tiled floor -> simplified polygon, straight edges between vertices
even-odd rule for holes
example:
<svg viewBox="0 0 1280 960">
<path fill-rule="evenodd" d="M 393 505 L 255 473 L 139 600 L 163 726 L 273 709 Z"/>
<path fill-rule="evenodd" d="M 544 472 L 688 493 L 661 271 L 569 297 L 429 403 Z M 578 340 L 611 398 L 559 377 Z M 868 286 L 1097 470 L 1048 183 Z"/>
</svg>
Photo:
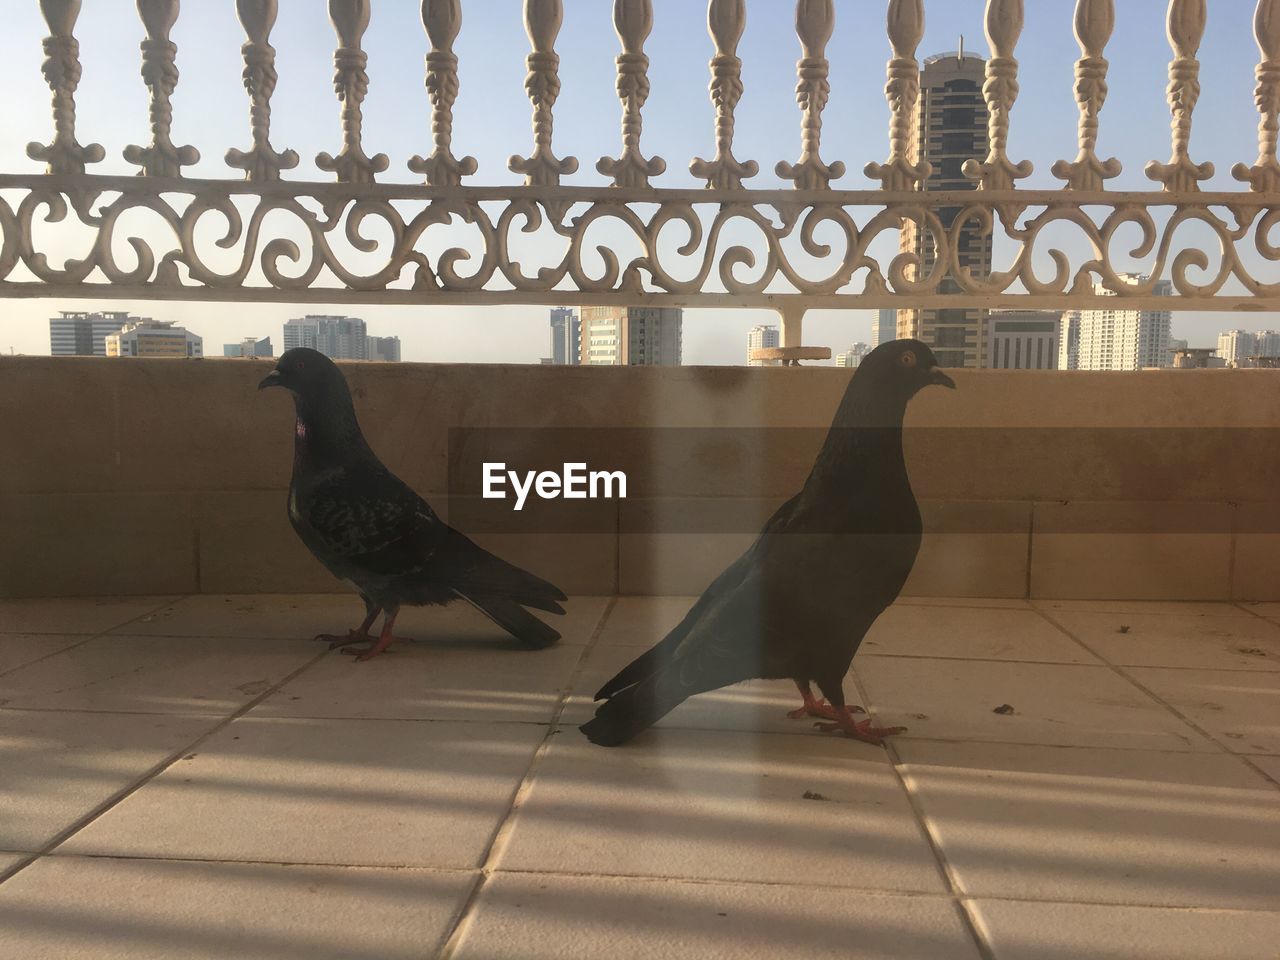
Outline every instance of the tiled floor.
<svg viewBox="0 0 1280 960">
<path fill-rule="evenodd" d="M 557 648 L 525 652 L 467 609 L 405 612 L 398 625 L 420 641 L 363 664 L 305 638 L 346 627 L 359 611 L 344 597 L 207 597 L 0 602 L 0 958 L 466 958 L 918 958 L 1020 960 L 1276 960 L 1280 952 L 1280 608 L 1272 605 L 903 600 L 875 625 L 856 661 L 848 695 L 910 731 L 884 749 L 831 737 L 784 716 L 796 697 L 788 683 L 755 682 L 693 699 L 624 749 L 594 748 L 577 731 L 597 686 L 684 615 L 688 598 L 575 598 Z"/>
</svg>

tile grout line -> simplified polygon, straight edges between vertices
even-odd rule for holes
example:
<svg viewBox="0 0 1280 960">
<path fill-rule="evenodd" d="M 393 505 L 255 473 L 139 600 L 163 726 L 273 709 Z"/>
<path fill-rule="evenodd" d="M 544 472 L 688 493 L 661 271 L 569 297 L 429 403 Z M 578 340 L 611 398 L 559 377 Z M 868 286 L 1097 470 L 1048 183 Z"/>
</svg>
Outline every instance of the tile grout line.
<svg viewBox="0 0 1280 960">
<path fill-rule="evenodd" d="M 437 960 L 451 960 L 461 946 L 476 916 L 480 897 L 508 840 L 514 825 L 516 815 L 531 789 L 533 780 L 541 761 L 550 748 L 551 739 L 558 733 L 560 720 L 589 655 L 598 642 L 619 598 L 616 593 L 608 601 L 566 681 L 565 687 L 554 708 L 545 734 L 536 748 L 512 797 L 506 813 L 494 831 L 479 868 L 475 881 L 458 911 L 452 926 L 436 954 Z"/>
<path fill-rule="evenodd" d="M 245 715 L 288 683 L 295 679 L 328 655 L 329 650 L 323 650 L 262 693 L 249 701 L 192 740 L 157 763 L 132 782 L 114 793 L 43 844 L 39 850 L 27 854 L 8 870 L 0 871 L 0 885 L 42 857 L 47 855 L 157 777 L 183 757 Z"/>
<path fill-rule="evenodd" d="M 0 677 L 7 676 L 12 673 L 70 650 L 79 648 L 116 630 L 133 624 L 146 617 L 155 615 L 167 607 L 186 599 L 190 596 L 185 594 L 167 600 L 158 607 L 144 611 L 133 617 L 98 632 L 93 633 L 74 643 L 20 664 L 0 672 Z M 19 634 L 15 635 L 46 636 L 50 634 Z"/>
<path fill-rule="evenodd" d="M 910 808 L 920 830 L 930 847 L 937 867 L 949 891 L 949 897 L 963 926 L 972 940 L 981 960 L 997 960 L 982 925 L 970 906 L 968 895 L 962 892 L 960 883 L 943 849 L 941 840 L 935 833 L 918 797 L 912 789 L 906 776 L 901 769 L 902 761 L 891 738 L 885 740 L 884 748 L 889 759 L 895 777 L 903 790 Z M 870 699 L 856 670 L 851 669 L 850 673 L 862 703 L 867 704 L 868 716 L 874 716 L 870 711 Z"/>
<path fill-rule="evenodd" d="M 1044 611 L 1038 611 L 1045 620 L 1082 648 L 1096 657 L 1123 680 L 1138 690 L 1177 719 L 1217 747 L 1221 754 L 1237 758 L 1245 766 L 1252 770 L 1273 786 L 1280 790 L 1280 781 L 1254 762 L 1246 755 L 1234 752 L 1217 738 L 1192 720 L 1121 667 L 1104 658 L 1064 625 L 1056 621 Z"/>
</svg>

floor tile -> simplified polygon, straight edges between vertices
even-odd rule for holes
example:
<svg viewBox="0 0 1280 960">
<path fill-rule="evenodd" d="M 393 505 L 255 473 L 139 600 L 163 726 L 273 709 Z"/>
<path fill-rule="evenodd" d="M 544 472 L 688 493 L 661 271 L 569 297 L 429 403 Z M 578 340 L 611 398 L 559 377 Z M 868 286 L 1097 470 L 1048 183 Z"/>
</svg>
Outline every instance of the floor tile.
<svg viewBox="0 0 1280 960">
<path fill-rule="evenodd" d="M 114 634 L 103 636 L 0 677 L 0 704 L 21 708 L 219 715 L 230 714 L 321 653 L 323 648 L 308 641 L 217 638 L 134 637 Z"/>
<path fill-rule="evenodd" d="M 883 749 L 846 740 L 682 730 L 650 730 L 625 747 L 610 749 L 593 746 L 574 729 L 555 736 L 518 811 L 500 869 L 812 884 L 840 877 L 851 885 L 880 889 L 942 892 L 945 888 L 933 856 Z"/>
<path fill-rule="evenodd" d="M 1261 602 L 1245 602 L 1239 605 L 1247 611 L 1261 616 L 1272 618 L 1280 618 L 1280 602 L 1272 601 L 1265 601 Z"/>
<path fill-rule="evenodd" d="M 29 663 L 88 640 L 92 634 L 0 634 L 0 675 Z"/>
<path fill-rule="evenodd" d="M 1248 759 L 1255 765 L 1260 768 L 1269 776 L 1280 785 L 1280 756 L 1258 755 L 1250 755 Z"/>
<path fill-rule="evenodd" d="M 1064 611 L 1105 613 L 1162 614 L 1188 616 L 1231 616 L 1250 615 L 1234 603 L 1211 601 L 1134 600 L 1107 600 L 1033 599 L 1033 605 L 1047 611 Z"/>
<path fill-rule="evenodd" d="M 618 597 L 598 641 L 600 645 L 610 645 L 651 647 L 665 637 L 684 617 L 696 601 L 698 597 L 666 596 L 641 597 L 635 596 Z"/>
<path fill-rule="evenodd" d="M 1031 602 L 1025 599 L 1006 598 L 962 597 L 929 597 L 899 596 L 894 605 L 940 607 L 1007 609 L 1032 609 Z"/>
<path fill-rule="evenodd" d="M 859 649 L 859 655 L 902 655 L 936 657 L 953 657 L 1074 663 L 1098 663 L 1094 657 L 1032 609 L 950 608 L 896 603 L 883 613 L 872 626 Z"/>
<path fill-rule="evenodd" d="M 61 831 L 134 782 L 161 761 L 219 722 L 216 718 L 198 718 L 36 711 L 0 710 L 0 850 L 35 851 Z"/>
<path fill-rule="evenodd" d="M 885 722 L 909 726 L 907 737 L 963 741 L 972 740 L 1213 752 L 1218 748 L 1107 667 L 1068 665 L 872 657 L 855 659 L 854 671 L 864 683 L 871 706 Z M 1003 707 L 1013 707 L 1013 713 L 996 713 Z"/>
<path fill-rule="evenodd" d="M 974 896 L 1178 906 L 1275 909 L 1280 888 L 1280 808 L 1274 788 L 1238 759 L 1221 753 L 1207 755 L 986 744 L 951 744 L 899 741 L 903 772 L 964 893 Z"/>
<path fill-rule="evenodd" d="M 457 956 L 461 960 L 593 960 L 609 956 L 651 960 L 768 960 L 800 953 L 808 960 L 891 960 L 938 957 L 961 960 L 979 956 L 951 901 L 943 898 L 874 895 L 822 888 L 823 878 L 813 877 L 818 886 L 809 888 L 600 878 L 570 878 L 499 873 L 487 884 Z"/>
<path fill-rule="evenodd" d="M 1250 912 L 1207 910 L 1178 910 L 1143 907 L 982 900 L 972 903 L 997 960 L 1235 960 L 1275 960 L 1280 934 L 1280 912 Z"/>
<path fill-rule="evenodd" d="M 387 653 L 364 663 L 336 652 L 315 665 L 255 709 L 255 716 L 336 717 L 498 721 L 549 722 L 584 648 L 579 645 L 558 644 L 542 650 L 530 651 L 515 640 L 427 642 L 392 647 Z"/>
<path fill-rule="evenodd" d="M 0 633 L 85 633 L 94 634 L 123 625 L 154 610 L 166 602 L 165 597 L 109 597 L 105 598 L 78 598 L 18 599 L 0 600 Z"/>
<path fill-rule="evenodd" d="M 42 859 L 0 887 L 0 955 L 25 960 L 169 960 L 224 960 L 235 957 L 257 960 L 392 960 L 432 956 L 443 942 L 473 882 L 469 874 L 445 874 L 415 870 L 382 870 L 258 864 L 207 863 L 55 857 Z"/>
<path fill-rule="evenodd" d="M 308 639 L 322 633 L 341 634 L 358 625 L 364 614 L 360 598 L 353 594 L 280 595 L 200 595 L 186 598 L 127 628 L 129 634 L 142 635 Z M 491 642 L 507 638 L 507 634 L 468 604 L 456 603 L 446 607 L 404 607 L 396 623 L 396 634 L 429 643 L 462 641 Z M 585 643 L 596 626 L 608 599 L 603 597 L 574 597 L 567 603 L 565 616 L 544 615 L 562 634 L 561 644 Z"/>
<path fill-rule="evenodd" d="M 1280 754 L 1280 674 L 1270 672 L 1247 673 L 1242 671 L 1178 670 L 1134 667 L 1125 671 L 1234 752 Z"/>
<path fill-rule="evenodd" d="M 20 854 L 0 853 L 0 875 L 12 867 L 24 857 Z"/>
<path fill-rule="evenodd" d="M 382 866 L 478 867 L 545 730 L 534 725 L 341 720 L 246 719 L 235 722 L 68 842 L 66 853 Z"/>
<path fill-rule="evenodd" d="M 1280 625 L 1256 617 L 1222 616 L 1201 616 L 1122 612 L 1054 611 L 1048 614 L 1101 657 L 1113 663 L 1123 665 L 1208 668 L 1280 671 Z"/>
</svg>

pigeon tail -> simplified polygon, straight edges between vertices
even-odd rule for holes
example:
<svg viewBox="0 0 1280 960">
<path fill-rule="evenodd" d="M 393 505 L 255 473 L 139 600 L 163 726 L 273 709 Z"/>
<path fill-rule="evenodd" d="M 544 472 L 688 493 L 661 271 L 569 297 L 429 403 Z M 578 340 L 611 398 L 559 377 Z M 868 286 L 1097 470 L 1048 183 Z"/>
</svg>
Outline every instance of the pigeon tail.
<svg viewBox="0 0 1280 960">
<path fill-rule="evenodd" d="M 665 683 L 662 674 L 657 674 L 617 693 L 598 707 L 594 718 L 581 725 L 580 729 L 593 744 L 609 747 L 622 745 L 655 723 L 686 699 L 689 694 L 673 688 L 671 684 Z"/>
<path fill-rule="evenodd" d="M 527 611 L 518 603 L 508 598 L 483 596 L 476 597 L 458 594 L 528 647 L 535 649 L 548 647 L 560 639 L 561 635 L 558 631 Z"/>
</svg>

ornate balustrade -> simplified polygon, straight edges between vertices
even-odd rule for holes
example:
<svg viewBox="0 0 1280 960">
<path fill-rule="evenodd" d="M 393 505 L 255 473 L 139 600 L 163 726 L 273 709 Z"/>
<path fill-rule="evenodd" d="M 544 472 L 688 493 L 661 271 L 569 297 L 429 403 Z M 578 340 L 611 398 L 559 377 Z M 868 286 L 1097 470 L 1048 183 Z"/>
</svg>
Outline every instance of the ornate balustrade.
<svg viewBox="0 0 1280 960">
<path fill-rule="evenodd" d="M 143 27 L 142 74 L 149 91 L 150 144 L 125 148 L 139 177 L 95 176 L 104 148 L 77 141 L 75 95 L 79 81 L 78 0 L 39 0 L 48 27 L 43 72 L 53 94 L 54 139 L 28 146 L 29 155 L 48 164 L 45 175 L 0 175 L 0 295 L 313 302 L 594 304 L 768 307 L 784 317 L 784 355 L 800 358 L 803 311 L 818 307 L 1089 307 L 1118 296 L 1133 306 L 1173 309 L 1280 310 L 1280 160 L 1280 0 L 1257 0 L 1259 156 L 1232 169 L 1239 191 L 1204 192 L 1213 166 L 1193 160 L 1192 121 L 1199 90 L 1197 52 L 1207 20 L 1206 0 L 1169 0 L 1171 158 L 1146 164 L 1152 191 L 1108 191 L 1122 164 L 1096 154 L 1109 67 L 1104 52 L 1114 24 L 1114 0 L 1077 0 L 1075 16 L 1079 153 L 1051 167 L 1061 189 L 1019 189 L 1032 164 L 1009 158 L 1008 135 L 1018 90 L 1016 48 L 1024 18 L 1024 0 L 987 0 L 984 98 L 988 109 L 988 153 L 963 165 L 976 190 L 925 190 L 931 170 L 912 141 L 922 75 L 916 52 L 924 32 L 924 0 L 888 0 L 888 159 L 863 167 L 872 189 L 833 189 L 847 166 L 821 154 L 822 113 L 829 96 L 827 45 L 834 28 L 834 0 L 797 0 L 797 98 L 802 119 L 798 158 L 775 165 L 792 189 L 752 189 L 760 164 L 734 155 L 734 112 L 742 93 L 742 63 L 736 51 L 746 23 L 747 0 L 709 0 L 714 156 L 688 164 L 705 189 L 664 188 L 665 161 L 642 150 L 642 120 L 650 83 L 644 44 L 654 21 L 651 0 L 614 0 L 621 153 L 597 161 L 606 186 L 574 186 L 578 160 L 553 150 L 554 107 L 560 90 L 556 41 L 563 19 L 561 0 L 524 0 L 534 145 L 507 165 L 526 179 L 522 187 L 479 187 L 476 159 L 454 154 L 452 120 L 459 84 L 454 44 L 462 27 L 462 0 L 422 0 L 421 21 L 431 44 L 425 63 L 433 152 L 406 162 L 425 181 L 417 185 L 378 183 L 392 161 L 364 147 L 361 108 L 369 87 L 362 36 L 371 20 L 371 0 L 328 0 L 336 37 L 334 90 L 340 103 L 340 149 L 315 158 L 336 183 L 286 180 L 299 155 L 271 143 L 271 98 L 277 79 L 271 36 L 278 0 L 235 0 L 244 31 L 244 84 L 250 100 L 249 148 L 227 150 L 226 163 L 244 179 L 190 179 L 181 172 L 200 158 L 196 148 L 172 143 L 170 99 L 178 82 L 178 49 L 168 37 L 179 15 L 179 0 L 137 0 Z M 35 242 L 38 227 L 53 223 L 88 228 L 95 236 L 88 256 L 55 266 Z M 992 235 L 1012 253 L 1004 269 L 977 269 L 959 252 L 961 233 Z M 521 234 L 548 230 L 542 265 L 532 269 L 515 250 Z M 1136 282 L 1115 267 L 1119 254 L 1150 259 L 1149 279 Z M 1183 228 L 1217 238 L 1211 249 L 1177 244 Z M 897 241 L 908 229 L 928 241 L 931 257 Z M 436 240 L 462 225 L 471 239 L 463 247 Z M 1070 257 L 1061 246 L 1072 233 L 1092 257 Z M 155 228 L 141 236 L 130 216 L 146 210 Z M 223 235 L 211 248 L 198 241 L 211 224 Z M 129 263 L 116 259 L 123 241 L 133 249 Z M 386 4 L 384 16 L 403 16 L 403 5 Z"/>
</svg>

